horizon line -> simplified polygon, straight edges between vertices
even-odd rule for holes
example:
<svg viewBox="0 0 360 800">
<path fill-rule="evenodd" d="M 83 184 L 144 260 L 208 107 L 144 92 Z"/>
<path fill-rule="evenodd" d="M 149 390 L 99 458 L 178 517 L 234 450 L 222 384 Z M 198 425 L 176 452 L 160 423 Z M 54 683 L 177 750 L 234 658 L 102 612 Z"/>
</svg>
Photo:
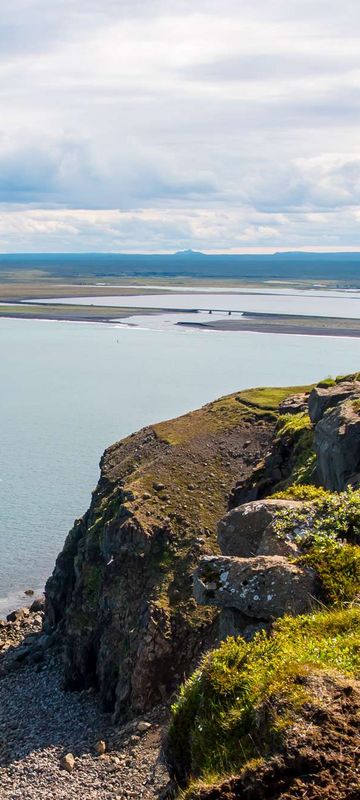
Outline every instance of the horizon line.
<svg viewBox="0 0 360 800">
<path fill-rule="evenodd" d="M 27 256 L 106 256 L 117 256 L 121 257 L 142 256 L 148 257 L 157 256 L 171 257 L 180 256 L 202 256 L 206 257 L 219 256 L 231 257 L 262 256 L 291 255 L 360 255 L 360 249 L 346 248 L 324 249 L 314 248 L 308 248 L 292 249 L 280 248 L 273 250 L 262 248 L 254 248 L 236 251 L 229 250 L 223 251 L 202 251 L 189 249 L 178 251 L 118 251 L 112 250 L 56 251 L 6 251 L 0 252 L 0 258 L 6 257 Z"/>
</svg>

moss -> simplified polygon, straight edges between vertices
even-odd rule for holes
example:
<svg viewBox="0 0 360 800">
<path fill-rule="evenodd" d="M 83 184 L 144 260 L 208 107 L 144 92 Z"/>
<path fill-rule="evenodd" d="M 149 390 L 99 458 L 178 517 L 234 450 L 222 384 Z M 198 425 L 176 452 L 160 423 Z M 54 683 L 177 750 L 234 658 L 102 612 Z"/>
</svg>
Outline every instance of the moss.
<svg viewBox="0 0 360 800">
<path fill-rule="evenodd" d="M 100 593 L 104 570 L 103 564 L 92 564 L 88 565 L 85 565 L 82 572 L 82 579 L 84 596 L 85 606 L 96 609 Z"/>
<path fill-rule="evenodd" d="M 360 372 L 355 372 L 357 373 L 353 373 L 345 375 L 341 375 L 336 377 L 335 382 L 336 384 L 345 382 L 354 381 L 359 381 L 360 379 Z"/>
<path fill-rule="evenodd" d="M 328 378 L 323 380 L 318 383 L 317 386 L 319 388 L 329 388 L 336 385 L 336 380 L 330 377 Z"/>
<path fill-rule="evenodd" d="M 313 503 L 331 497 L 331 493 L 320 487 L 304 484 L 293 484 L 286 489 L 278 492 L 272 495 L 272 499 L 286 499 L 295 500 Z"/>
<path fill-rule="evenodd" d="M 279 415 L 276 432 L 276 440 L 288 434 L 294 436 L 303 431 L 313 429 L 309 415 L 305 411 L 294 415 L 289 414 Z"/>
<path fill-rule="evenodd" d="M 352 602 L 360 597 L 360 549 L 359 545 L 354 545 L 325 538 L 324 542 L 318 542 L 311 547 L 309 552 L 297 561 L 312 567 L 316 572 L 321 582 L 326 602 L 333 604 Z"/>
<path fill-rule="evenodd" d="M 358 646 L 360 633 L 360 608 L 351 608 L 337 611 L 333 610 L 295 618 L 286 617 L 275 623 L 272 637 L 259 632 L 250 644 L 241 639 L 230 638 L 217 649 L 205 657 L 199 668 L 182 688 L 179 697 L 173 706 L 169 737 L 170 751 L 174 761 L 181 764 L 188 779 L 195 778 L 206 779 L 210 774 L 218 779 L 240 770 L 249 759 L 266 757 L 280 747 L 283 727 L 294 722 L 297 712 L 308 699 L 298 678 L 309 670 L 334 668 L 348 675 L 358 675 L 360 671 L 360 651 Z M 287 712 L 281 721 L 277 715 L 259 713 L 262 707 L 270 708 L 272 696 L 281 694 L 283 698 L 283 707 Z"/>
<path fill-rule="evenodd" d="M 289 440 L 289 446 L 292 446 L 292 463 L 291 472 L 287 480 L 278 485 L 278 491 L 284 490 L 293 485 L 310 484 L 314 476 L 316 465 L 316 454 L 313 447 L 314 435 L 313 429 L 308 428 L 307 424 L 304 424 L 302 428 L 300 425 L 296 431 L 295 427 L 291 433 L 289 429 L 283 430 L 282 435 L 278 435 L 278 442 L 282 439 Z"/>
<path fill-rule="evenodd" d="M 291 472 L 286 481 L 279 485 L 279 491 L 285 490 L 292 485 L 311 483 L 316 464 L 316 455 L 313 447 L 314 433 L 310 418 L 307 412 L 301 412 L 295 415 L 285 414 L 279 416 L 276 429 L 275 440 L 280 446 L 282 443 L 288 448 L 292 448 L 292 465 Z"/>
</svg>

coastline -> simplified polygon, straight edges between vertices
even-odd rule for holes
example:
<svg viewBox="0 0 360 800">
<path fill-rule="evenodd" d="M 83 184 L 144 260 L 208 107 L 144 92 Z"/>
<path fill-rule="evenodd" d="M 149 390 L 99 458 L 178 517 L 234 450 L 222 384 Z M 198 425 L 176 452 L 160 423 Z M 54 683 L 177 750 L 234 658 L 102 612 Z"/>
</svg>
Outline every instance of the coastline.
<svg viewBox="0 0 360 800">
<path fill-rule="evenodd" d="M 199 330 L 219 332 L 250 332 L 268 334 L 274 334 L 320 336 L 351 338 L 360 338 L 360 319 L 301 316 L 266 313 L 244 312 L 242 316 L 237 315 L 210 322 L 198 322 L 194 320 L 174 322 L 174 327 L 195 328 Z M 0 307 L 0 319 L 23 319 L 39 321 L 72 322 L 114 324 L 135 316 L 160 316 L 164 314 L 171 314 L 184 313 L 184 309 L 157 309 L 125 307 L 79 306 L 63 305 L 28 307 L 10 303 Z M 195 317 L 196 311 L 189 311 L 189 316 Z"/>
<path fill-rule="evenodd" d="M 250 332 L 267 334 L 284 334 L 354 338 L 360 338 L 360 320 L 355 319 L 333 318 L 285 315 L 253 313 L 244 313 L 242 317 L 228 318 L 207 323 L 191 321 L 187 322 L 178 322 L 176 325 L 220 332 Z"/>
</svg>

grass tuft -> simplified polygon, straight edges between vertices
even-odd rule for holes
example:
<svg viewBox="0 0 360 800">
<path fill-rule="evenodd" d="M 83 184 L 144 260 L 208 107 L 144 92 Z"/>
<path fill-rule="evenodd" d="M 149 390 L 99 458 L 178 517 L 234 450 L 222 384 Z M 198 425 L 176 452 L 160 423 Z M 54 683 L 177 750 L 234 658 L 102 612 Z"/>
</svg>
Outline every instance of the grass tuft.
<svg viewBox="0 0 360 800">
<path fill-rule="evenodd" d="M 257 634 L 251 642 L 230 638 L 204 658 L 199 668 L 184 685 L 172 709 L 172 718 L 169 736 L 171 759 L 183 765 L 184 779 L 205 779 L 210 774 L 219 780 L 232 773 L 237 773 L 252 758 L 266 757 L 280 746 L 283 728 L 294 723 L 297 714 L 308 698 L 300 678 L 312 670 L 335 669 L 350 676 L 358 676 L 360 672 L 360 607 L 325 611 L 295 618 L 285 617 L 275 623 L 272 636 L 268 637 L 264 632 Z M 271 707 L 271 699 L 280 694 L 283 698 L 282 708 L 287 711 L 281 719 L 276 715 L 261 713 L 261 708 Z"/>
</svg>

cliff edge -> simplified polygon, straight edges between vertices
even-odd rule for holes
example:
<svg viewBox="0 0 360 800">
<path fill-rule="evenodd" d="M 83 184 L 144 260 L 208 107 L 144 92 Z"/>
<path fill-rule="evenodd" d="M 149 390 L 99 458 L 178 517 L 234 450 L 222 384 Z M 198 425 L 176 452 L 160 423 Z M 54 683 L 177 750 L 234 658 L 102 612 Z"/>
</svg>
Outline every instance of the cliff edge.
<svg viewBox="0 0 360 800">
<path fill-rule="evenodd" d="M 227 509 L 230 491 L 240 475 L 245 482 L 270 446 L 277 421 L 279 404 L 295 389 L 263 389 L 238 393 L 218 400 L 180 418 L 146 428 L 109 448 L 101 460 L 101 476 L 89 509 L 82 519 L 76 521 L 57 560 L 54 572 L 46 587 L 46 624 L 48 629 L 56 629 L 63 643 L 66 684 L 70 688 L 96 687 L 104 708 L 115 712 L 115 717 L 146 710 L 167 697 L 196 663 L 201 652 L 217 639 L 216 610 L 198 606 L 192 596 L 192 576 L 200 556 L 219 553 L 215 526 Z"/>
</svg>

